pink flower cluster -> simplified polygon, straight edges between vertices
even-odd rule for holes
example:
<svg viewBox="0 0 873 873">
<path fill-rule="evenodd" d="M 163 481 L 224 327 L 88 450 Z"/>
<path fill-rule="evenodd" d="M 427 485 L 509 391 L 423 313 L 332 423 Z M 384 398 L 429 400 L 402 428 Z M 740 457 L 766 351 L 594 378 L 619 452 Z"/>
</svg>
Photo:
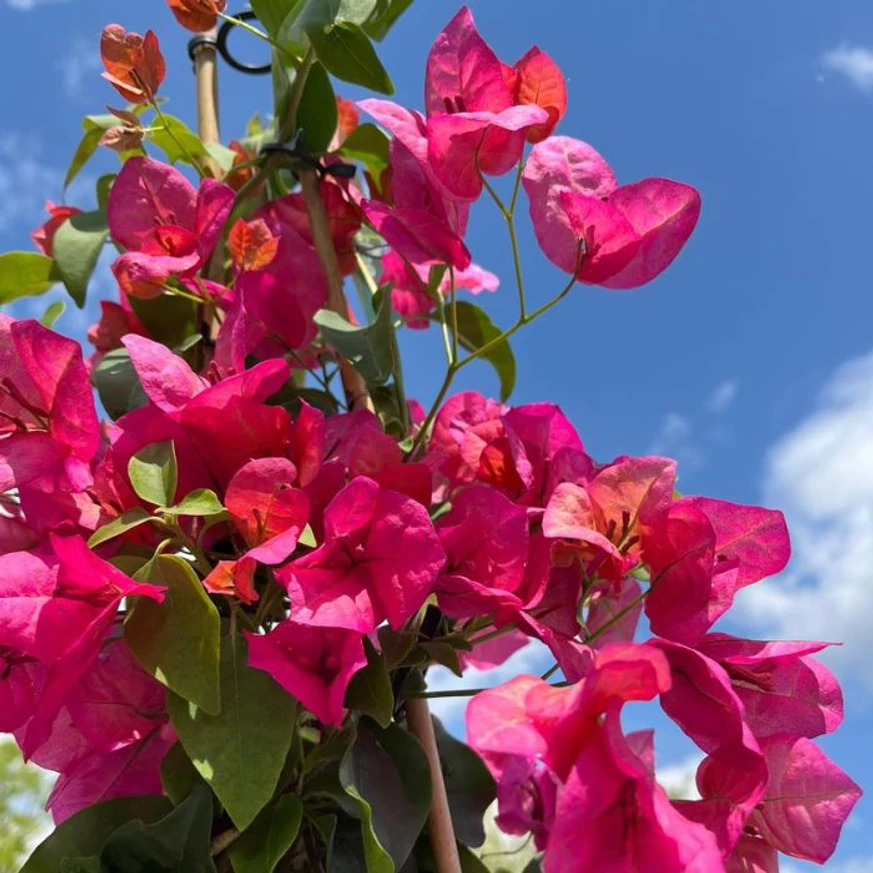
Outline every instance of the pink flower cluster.
<svg viewBox="0 0 873 873">
<path fill-rule="evenodd" d="M 175 739 L 162 686 L 139 666 L 123 639 L 124 612 L 141 597 L 162 603 L 165 589 L 130 578 L 128 558 L 162 552 L 188 562 L 214 601 L 246 617 L 249 665 L 267 673 L 328 729 L 346 723 L 346 690 L 384 633 L 413 630 L 425 605 L 436 603 L 466 664 L 496 664 L 533 639 L 550 649 L 565 681 L 523 676 L 475 696 L 467 712 L 468 739 L 498 780 L 499 826 L 509 834 L 533 834 L 547 873 L 643 871 L 654 873 L 776 873 L 778 853 L 824 863 L 861 791 L 812 741 L 838 728 L 844 714 L 838 682 L 813 656 L 828 643 L 753 641 L 712 631 L 740 590 L 784 569 L 791 550 L 780 512 L 676 493 L 676 463 L 661 457 L 623 457 L 599 465 L 559 408 L 546 402 L 511 408 L 472 392 L 455 395 L 414 426 L 404 449 L 369 410 L 327 415 L 299 399 L 288 401 L 293 368 L 331 357 L 319 343 L 314 315 L 325 306 L 328 287 L 301 192 L 260 203 L 249 219 L 233 223 L 234 188 L 210 178 L 195 187 L 179 171 L 145 157 L 128 158 L 112 187 L 107 210 L 121 299 L 107 303 L 91 337 L 99 355 L 124 348 L 138 382 L 128 413 L 100 425 L 81 348 L 37 323 L 0 317 L 0 730 L 13 733 L 27 757 L 61 774 L 48 805 L 59 822 L 93 802 L 161 791 L 159 765 Z M 701 204 L 695 189 L 663 178 L 619 186 L 609 165 L 590 145 L 552 133 L 566 111 L 566 85 L 556 63 L 535 47 L 512 67 L 498 60 L 464 8 L 438 37 L 427 64 L 426 116 L 382 100 L 364 100 L 360 106 L 391 132 L 390 165 L 366 197 L 353 183 L 326 175 L 318 182 L 341 272 L 356 270 L 356 238 L 366 222 L 385 239 L 381 279 L 408 326 L 425 326 L 447 288 L 494 292 L 498 278 L 473 264 L 464 240 L 469 210 L 492 177 L 517 167 L 539 243 L 549 259 L 579 281 L 622 290 L 648 283 L 671 264 L 694 229 Z M 700 800 L 672 801 L 656 783 L 651 732 L 623 733 L 622 706 L 653 699 L 706 756 L 697 774 Z M 216 313 L 216 342 L 197 368 L 153 337 L 136 307 L 167 294 L 189 298 Z M 143 449 L 171 442 L 178 474 L 165 507 L 138 494 L 129 466 Z M 186 497 L 208 491 L 221 506 L 209 517 L 184 510 Z M 48 253 L 63 213 L 55 208 L 36 241 Z M 432 266 L 450 266 L 452 279 L 428 288 Z M 217 258 L 225 284 L 204 279 Z"/>
</svg>

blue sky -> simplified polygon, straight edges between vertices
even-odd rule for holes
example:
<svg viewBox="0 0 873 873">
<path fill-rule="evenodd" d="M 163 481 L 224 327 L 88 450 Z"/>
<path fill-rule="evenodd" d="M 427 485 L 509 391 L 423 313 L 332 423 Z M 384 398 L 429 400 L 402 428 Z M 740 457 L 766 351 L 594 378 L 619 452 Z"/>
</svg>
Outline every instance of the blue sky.
<svg viewBox="0 0 873 873">
<path fill-rule="evenodd" d="M 521 374 L 513 401 L 552 400 L 562 405 L 595 455 L 604 460 L 621 453 L 665 452 L 680 459 L 681 491 L 778 506 L 787 512 L 794 532 L 795 560 L 782 578 L 749 591 L 738 605 L 730 629 L 748 634 L 845 640 L 847 644 L 830 659 L 846 686 L 848 722 L 825 746 L 863 785 L 873 786 L 868 740 L 873 724 L 873 672 L 866 648 L 873 593 L 873 355 L 870 242 L 873 231 L 873 14 L 867 1 L 719 4 L 688 0 L 615 0 L 605 3 L 471 0 L 478 25 L 500 55 L 511 63 L 535 42 L 554 56 L 568 77 L 571 103 L 560 132 L 589 141 L 607 157 L 623 181 L 663 174 L 699 187 L 704 203 L 700 226 L 682 256 L 662 278 L 641 291 L 622 293 L 579 287 L 562 308 L 521 334 L 515 344 Z M 0 31 L 6 36 L 0 67 L 4 90 L 0 137 L 0 249 L 24 248 L 46 197 L 60 199 L 60 181 L 78 138 L 80 117 L 118 100 L 100 78 L 96 44 L 102 26 L 114 19 L 134 30 L 157 29 L 168 58 L 170 111 L 193 122 L 193 96 L 184 36 L 160 0 L 120 3 L 116 0 L 0 0 Z M 430 42 L 457 6 L 434 0 L 420 0 L 384 44 L 384 59 L 398 87 L 397 101 L 420 108 L 424 60 Z M 509 324 L 516 314 L 504 230 L 485 202 L 476 210 L 468 242 L 477 261 L 506 279 L 505 288 L 485 303 L 498 324 Z M 236 135 L 255 109 L 270 110 L 266 85 L 224 70 L 221 84 L 224 133 Z M 412 335 L 405 343 L 412 392 L 428 403 L 441 379 L 443 362 L 436 333 Z M 873 872 L 873 847 L 864 835 L 873 821 L 873 799 L 861 803 L 828 870 L 846 873 Z M 523 221 L 523 253 L 530 299 L 546 300 L 565 280 L 544 261 Z M 72 193 L 74 202 L 90 198 L 91 184 L 113 159 L 104 155 Z M 682 764 L 690 749 L 670 739 L 660 747 L 664 765 Z M 496 391 L 494 378 L 484 366 L 466 373 L 464 385 Z M 94 319 L 69 310 L 58 327 L 79 334 Z M 93 298 L 113 293 L 104 274 Z"/>
</svg>

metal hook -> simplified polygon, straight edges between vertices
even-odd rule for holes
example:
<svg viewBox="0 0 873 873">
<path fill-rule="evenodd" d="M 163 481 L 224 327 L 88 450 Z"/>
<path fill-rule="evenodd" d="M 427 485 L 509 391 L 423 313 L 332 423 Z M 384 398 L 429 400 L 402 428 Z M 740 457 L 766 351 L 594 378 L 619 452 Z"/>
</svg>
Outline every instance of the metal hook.
<svg viewBox="0 0 873 873">
<path fill-rule="evenodd" d="M 229 36 L 237 24 L 231 21 L 224 21 L 219 30 L 217 40 L 217 48 L 224 60 L 234 69 L 240 72 L 251 75 L 261 75 L 270 74 L 272 67 L 271 63 L 261 65 L 244 63 L 236 59 L 231 53 L 228 47 Z M 232 17 L 244 22 L 257 20 L 257 16 L 253 10 L 245 10 Z"/>
</svg>

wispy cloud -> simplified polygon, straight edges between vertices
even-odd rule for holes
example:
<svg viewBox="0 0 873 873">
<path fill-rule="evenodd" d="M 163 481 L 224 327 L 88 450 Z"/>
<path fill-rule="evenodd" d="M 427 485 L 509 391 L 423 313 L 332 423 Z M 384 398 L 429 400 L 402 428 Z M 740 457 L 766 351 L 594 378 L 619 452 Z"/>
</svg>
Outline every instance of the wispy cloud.
<svg viewBox="0 0 873 873">
<path fill-rule="evenodd" d="M 827 866 L 828 873 L 873 873 L 873 857 L 857 857 L 834 863 L 829 863 Z M 801 868 L 793 864 L 780 864 L 780 870 L 783 873 L 802 873 Z M 805 867 L 804 870 L 809 869 Z"/>
<path fill-rule="evenodd" d="M 721 422 L 733 406 L 739 390 L 739 383 L 729 379 L 718 384 L 709 394 L 698 411 L 689 414 L 672 411 L 665 416 L 648 450 L 650 454 L 674 457 L 685 471 L 700 469 L 706 463 L 708 450 L 713 442 L 723 439 L 724 431 Z"/>
<path fill-rule="evenodd" d="M 873 92 L 873 49 L 843 44 L 827 52 L 821 57 L 821 65 L 824 70 L 837 73 L 845 77 L 858 88 L 866 92 Z"/>
<path fill-rule="evenodd" d="M 764 493 L 765 503 L 785 510 L 792 533 L 793 559 L 788 569 L 779 579 L 743 591 L 738 603 L 748 621 L 768 635 L 798 639 L 843 641 L 845 645 L 825 653 L 834 667 L 851 670 L 873 690 L 873 675 L 869 655 L 869 617 L 870 591 L 873 584 L 873 352 L 839 368 L 821 394 L 816 410 L 774 446 L 768 461 Z"/>
<path fill-rule="evenodd" d="M 65 91 L 68 96 L 77 98 L 86 94 L 88 82 L 94 77 L 101 66 L 98 50 L 96 44 L 81 37 L 77 37 L 72 42 L 66 55 L 57 62 L 57 67 L 61 75 Z"/>
<path fill-rule="evenodd" d="M 59 5 L 67 2 L 67 0 L 4 0 L 6 7 L 19 11 L 30 11 L 39 7 L 50 5 Z"/>
</svg>

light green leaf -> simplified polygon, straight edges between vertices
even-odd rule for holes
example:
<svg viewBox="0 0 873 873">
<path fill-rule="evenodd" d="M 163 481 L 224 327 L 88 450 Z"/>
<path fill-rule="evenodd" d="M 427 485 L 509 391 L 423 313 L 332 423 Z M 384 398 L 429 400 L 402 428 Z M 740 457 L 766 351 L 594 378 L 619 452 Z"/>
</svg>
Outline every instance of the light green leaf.
<svg viewBox="0 0 873 873">
<path fill-rule="evenodd" d="M 381 63 L 369 39 L 360 26 L 347 22 L 341 22 L 327 29 L 313 28 L 307 32 L 319 60 L 330 73 L 343 81 L 358 85 L 383 94 L 390 95 L 394 94 L 394 86 L 387 72 Z"/>
<path fill-rule="evenodd" d="M 144 597 L 137 600 L 125 620 L 124 629 L 125 640 L 139 663 L 147 672 L 178 695 L 211 715 L 217 715 L 221 708 L 219 669 L 220 616 L 190 564 L 179 557 L 162 556 L 152 563 L 148 581 L 166 587 L 165 599 L 161 604 Z"/>
<path fill-rule="evenodd" d="M 105 212 L 101 210 L 75 215 L 66 220 L 58 229 L 53 239 L 53 256 L 57 270 L 69 294 L 80 309 L 84 307 L 88 285 L 95 269 L 107 237 L 108 230 Z"/>
<path fill-rule="evenodd" d="M 63 300 L 58 300 L 48 306 L 40 320 L 43 325 L 48 328 L 52 328 L 65 311 L 66 305 Z"/>
<path fill-rule="evenodd" d="M 303 815 L 303 807 L 298 797 L 291 795 L 284 795 L 272 806 L 265 809 L 245 832 L 231 847 L 229 853 L 235 873 L 273 873 L 278 863 L 291 848 L 299 833 Z"/>
<path fill-rule="evenodd" d="M 281 27 L 286 18 L 306 0 L 250 0 L 250 5 L 265 29 L 274 39 L 278 38 Z"/>
<path fill-rule="evenodd" d="M 146 328 L 150 338 L 179 352 L 178 346 L 195 334 L 199 334 L 197 318 L 197 304 L 185 298 L 162 295 L 152 299 L 128 298 L 134 312 Z"/>
<path fill-rule="evenodd" d="M 479 307 L 466 301 L 457 301 L 458 327 L 458 339 L 461 346 L 469 352 L 475 352 L 501 335 L 502 331 L 494 325 L 487 313 Z M 508 400 L 515 386 L 516 376 L 516 364 L 514 354 L 507 339 L 492 348 L 481 357 L 492 364 L 500 379 L 502 402 Z M 450 311 L 447 306 L 447 319 Z"/>
<path fill-rule="evenodd" d="M 317 542 L 313 531 L 311 525 L 307 524 L 298 537 L 298 544 L 306 547 L 313 548 L 317 548 Z"/>
<path fill-rule="evenodd" d="M 364 29 L 371 38 L 377 41 L 383 40 L 390 30 L 405 11 L 411 7 L 413 0 L 382 0 L 379 5 L 374 16 L 364 25 Z"/>
<path fill-rule="evenodd" d="M 391 319 L 390 295 L 384 293 L 378 303 L 376 321 L 364 327 L 357 327 L 332 311 L 323 309 L 316 313 L 314 319 L 327 343 L 335 348 L 339 354 L 361 373 L 369 385 L 382 385 L 390 378 L 394 370 L 395 353 Z"/>
<path fill-rule="evenodd" d="M 38 846 L 19 873 L 58 873 L 65 858 L 84 858 L 100 854 L 107 840 L 119 827 L 132 820 L 138 820 L 148 823 L 159 820 L 172 811 L 172 804 L 166 797 L 154 795 L 120 798 L 88 807 L 63 822 Z"/>
<path fill-rule="evenodd" d="M 373 14 L 377 8 L 379 0 L 306 0 L 295 18 L 295 25 L 303 29 L 316 28 L 324 28 L 339 22 L 347 22 L 357 25 L 363 25 Z"/>
<path fill-rule="evenodd" d="M 368 663 L 353 676 L 349 684 L 344 702 L 348 709 L 371 716 L 383 729 L 391 723 L 394 709 L 394 696 L 390 677 L 385 659 L 375 648 L 368 638 L 363 638 Z"/>
<path fill-rule="evenodd" d="M 168 697 L 169 712 L 181 742 L 197 769 L 223 803 L 235 825 L 242 831 L 248 827 L 273 796 L 291 744 L 297 704 L 267 673 L 247 667 L 247 648 L 243 639 L 239 636 L 222 638 L 220 667 L 221 685 L 221 713 L 212 717 L 172 692 Z"/>
<path fill-rule="evenodd" d="M 204 517 L 218 515 L 226 511 L 215 492 L 208 489 L 198 489 L 188 494 L 179 504 L 166 511 L 171 515 Z"/>
<path fill-rule="evenodd" d="M 118 174 L 110 173 L 102 176 L 97 180 L 96 187 L 96 196 L 99 209 L 105 211 L 108 205 L 108 201 L 112 186 Z"/>
<path fill-rule="evenodd" d="M 198 168 L 200 161 L 209 157 L 208 151 L 198 136 L 181 120 L 174 116 L 164 114 L 162 119 L 155 119 L 154 126 L 147 135 L 147 139 L 163 151 L 171 164 L 182 163 Z"/>
<path fill-rule="evenodd" d="M 428 762 L 418 741 L 412 734 L 396 725 L 383 729 L 366 719 L 362 719 L 356 741 L 344 758 L 340 768 L 340 780 L 346 793 L 359 803 L 361 816 L 361 827 L 368 873 L 395 873 L 409 857 L 425 824 L 431 803 L 431 780 Z"/>
<path fill-rule="evenodd" d="M 128 464 L 128 476 L 135 493 L 143 500 L 158 506 L 173 505 L 178 479 L 178 470 L 174 447 L 171 439 L 148 445 L 131 458 Z"/>
<path fill-rule="evenodd" d="M 96 530 L 88 541 L 88 546 L 92 549 L 126 532 L 153 520 L 153 516 L 145 509 L 141 507 L 134 507 Z"/>
<path fill-rule="evenodd" d="M 297 126 L 302 132 L 301 144 L 304 150 L 314 155 L 322 154 L 327 150 L 337 128 L 337 107 L 335 95 L 328 75 L 323 66 L 316 62 L 311 68 L 307 78 L 297 113 Z"/>
<path fill-rule="evenodd" d="M 0 255 L 0 305 L 25 296 L 37 296 L 45 292 L 58 282 L 60 278 L 51 259 L 38 252 L 15 251 Z"/>
<path fill-rule="evenodd" d="M 105 129 L 88 124 L 88 119 L 84 119 L 83 124 L 85 132 L 75 152 L 64 181 L 64 190 L 66 190 L 97 150 Z"/>
<path fill-rule="evenodd" d="M 348 159 L 361 162 L 378 186 L 381 181 L 381 175 L 390 164 L 389 153 L 390 141 L 387 135 L 378 127 L 370 123 L 365 123 L 358 126 L 345 141 L 337 152 L 337 154 Z"/>
</svg>

